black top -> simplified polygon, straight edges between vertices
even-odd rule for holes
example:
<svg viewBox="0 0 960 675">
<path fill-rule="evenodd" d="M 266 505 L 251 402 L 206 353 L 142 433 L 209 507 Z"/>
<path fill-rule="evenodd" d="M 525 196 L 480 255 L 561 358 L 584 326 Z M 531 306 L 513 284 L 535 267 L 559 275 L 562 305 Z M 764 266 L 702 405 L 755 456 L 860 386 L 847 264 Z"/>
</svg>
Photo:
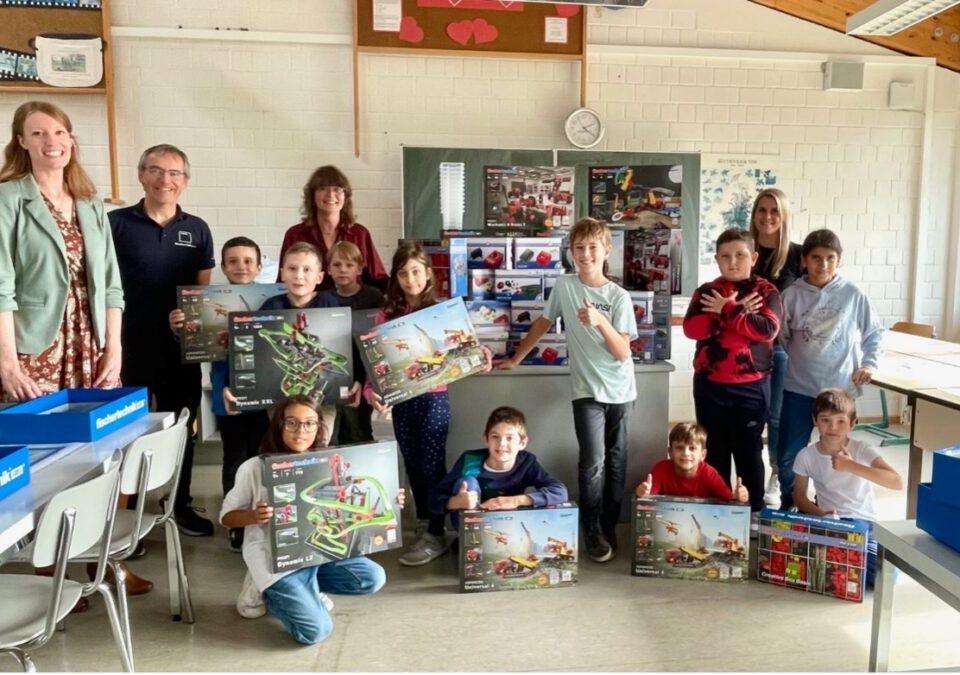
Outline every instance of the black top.
<svg viewBox="0 0 960 675">
<path fill-rule="evenodd" d="M 178 205 L 175 217 L 163 227 L 146 214 L 142 199 L 138 204 L 110 212 L 108 216 L 112 230 L 124 293 L 123 333 L 124 351 L 132 348 L 138 352 L 165 344 L 176 345 L 168 320 L 169 313 L 177 307 L 176 286 L 181 285 L 195 285 L 199 272 L 215 267 L 213 241 L 209 226 L 202 219 L 184 212 Z"/>
<path fill-rule="evenodd" d="M 334 308 L 339 306 L 333 298 L 328 293 L 322 292 L 317 292 L 316 296 L 306 305 L 302 307 L 294 307 L 287 296 L 287 294 L 281 294 L 270 298 L 264 302 L 260 309 L 265 310 L 309 309 L 328 308 Z"/>
<path fill-rule="evenodd" d="M 756 276 L 763 278 L 774 284 L 781 293 L 795 281 L 802 276 L 801 245 L 790 242 L 787 257 L 778 277 L 774 279 L 771 274 L 775 249 L 761 246 L 757 246 L 759 257 L 753 271 Z"/>
<path fill-rule="evenodd" d="M 357 293 L 351 296 L 343 296 L 334 289 L 328 290 L 323 292 L 330 295 L 338 306 L 345 307 L 349 307 L 353 310 L 363 310 L 376 309 L 382 307 L 384 299 L 384 295 L 378 288 L 364 284 Z"/>
</svg>

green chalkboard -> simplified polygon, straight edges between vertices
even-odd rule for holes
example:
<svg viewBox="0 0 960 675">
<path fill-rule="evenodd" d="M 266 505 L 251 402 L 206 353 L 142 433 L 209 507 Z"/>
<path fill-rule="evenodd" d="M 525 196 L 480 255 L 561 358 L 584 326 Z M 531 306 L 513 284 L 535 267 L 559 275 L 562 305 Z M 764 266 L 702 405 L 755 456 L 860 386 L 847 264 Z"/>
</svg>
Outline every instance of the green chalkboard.
<svg viewBox="0 0 960 675">
<path fill-rule="evenodd" d="M 465 171 L 465 203 L 463 223 L 463 230 L 480 231 L 484 225 L 484 166 L 553 166 L 554 151 L 550 150 L 476 149 L 463 149 L 403 146 L 402 151 L 403 212 L 403 236 L 407 238 L 428 239 L 440 237 L 442 232 L 442 218 L 440 200 L 440 163 L 445 162 L 463 162 Z"/>
</svg>

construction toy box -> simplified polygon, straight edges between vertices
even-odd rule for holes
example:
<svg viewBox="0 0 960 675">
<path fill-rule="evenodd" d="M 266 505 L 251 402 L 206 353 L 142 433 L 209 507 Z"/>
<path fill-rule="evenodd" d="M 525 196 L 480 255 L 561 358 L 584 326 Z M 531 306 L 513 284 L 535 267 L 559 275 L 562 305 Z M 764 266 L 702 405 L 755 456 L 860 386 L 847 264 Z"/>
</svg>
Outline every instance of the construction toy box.
<svg viewBox="0 0 960 675">
<path fill-rule="evenodd" d="M 564 366 L 569 364 L 566 336 L 561 334 L 548 334 L 543 336 L 522 361 L 520 365 L 537 365 Z M 508 347 L 508 353 L 515 353 L 524 336 L 523 333 L 511 332 Z"/>
<path fill-rule="evenodd" d="M 397 498 L 399 490 L 398 458 L 396 441 L 348 445 L 306 453 L 263 456 L 262 482 L 267 494 L 267 503 L 274 509 L 269 529 L 273 572 L 282 572 L 396 548 L 401 545 L 400 514 Z"/>
<path fill-rule="evenodd" d="M 468 271 L 470 285 L 468 298 L 475 300 L 484 300 L 489 301 L 495 299 L 495 291 L 494 287 L 495 279 L 495 273 L 493 270 L 481 269 L 472 269 Z"/>
<path fill-rule="evenodd" d="M 8 407 L 0 411 L 0 438 L 4 444 L 39 444 L 85 442 L 95 441 L 148 414 L 149 405 L 147 388 L 139 387 L 125 387 L 113 389 L 67 389 Z"/>
<path fill-rule="evenodd" d="M 651 229 L 649 230 L 631 230 L 626 232 L 624 268 L 624 287 L 630 290 L 646 290 L 669 296 L 671 291 L 670 229 Z"/>
<path fill-rule="evenodd" d="M 543 293 L 543 273 L 539 270 L 526 269 L 528 270 L 499 270 L 495 276 L 494 286 L 496 299 L 502 301 L 529 300 L 536 300 L 541 298 Z"/>
<path fill-rule="evenodd" d="M 236 311 L 257 311 L 269 298 L 285 293 L 285 284 L 237 284 L 231 285 L 196 286 L 177 286 L 177 303 L 185 318 L 183 328 L 180 334 L 181 360 L 185 363 L 221 361 L 227 358 L 229 349 L 229 336 L 228 313 Z"/>
<path fill-rule="evenodd" d="M 495 328 L 486 327 L 477 329 L 477 337 L 480 345 L 489 348 L 494 358 L 505 358 L 508 356 L 509 334 L 506 330 Z"/>
<path fill-rule="evenodd" d="M 353 383 L 352 312 L 348 307 L 312 309 L 266 310 L 259 312 L 233 312 L 229 314 L 231 391 L 237 398 L 237 408 L 241 410 L 267 409 L 283 398 L 299 394 L 307 395 L 325 404 L 338 404 Z"/>
<path fill-rule="evenodd" d="M 866 579 L 868 527 L 866 523 L 765 509 L 760 513 L 758 547 L 757 580 L 766 583 L 835 597 L 854 602 L 862 602 Z"/>
<path fill-rule="evenodd" d="M 656 338 L 656 330 L 652 328 L 638 328 L 638 334 L 636 338 L 630 342 L 631 353 L 633 361 L 636 363 L 653 364 L 656 360 L 656 352 L 655 348 Z"/>
<path fill-rule="evenodd" d="M 563 273 L 563 271 L 559 269 L 555 269 L 551 270 L 543 270 L 543 299 L 548 300 L 559 278 Z"/>
<path fill-rule="evenodd" d="M 548 269 L 561 268 L 561 248 L 563 237 L 520 237 L 513 239 L 514 253 L 514 268 L 519 269 Z"/>
<path fill-rule="evenodd" d="M 918 489 L 916 519 L 917 527 L 923 530 L 942 543 L 960 552 L 960 508 L 939 499 L 938 479 L 935 473 L 933 483 L 919 484 Z"/>
<path fill-rule="evenodd" d="M 423 248 L 431 263 L 437 298 L 443 298 L 466 297 L 469 291 L 467 268 L 468 261 L 467 244 L 468 238 L 457 238 L 426 240 L 416 240 Z"/>
<path fill-rule="evenodd" d="M 934 497 L 937 501 L 947 504 L 960 510 L 960 444 L 935 451 L 933 457 L 933 480 L 932 485 Z"/>
<path fill-rule="evenodd" d="M 510 303 L 510 330 L 527 332 L 533 323 L 542 317 L 546 304 L 545 300 L 518 301 Z M 556 332 L 556 325 L 554 325 L 549 332 Z"/>
<path fill-rule="evenodd" d="M 634 499 L 632 575 L 636 576 L 721 582 L 743 581 L 749 576 L 749 547 L 750 505 L 706 499 L 659 496 Z"/>
<path fill-rule="evenodd" d="M 460 543 L 460 591 L 467 592 L 543 589 L 571 586 L 578 581 L 578 520 L 579 510 L 574 503 L 568 502 L 558 506 L 507 511 L 464 511 L 460 513 L 459 539 Z"/>
<path fill-rule="evenodd" d="M 652 326 L 654 322 L 654 298 L 655 294 L 651 291 L 629 291 L 636 322 L 638 326 Z"/>
<path fill-rule="evenodd" d="M 485 368 L 486 360 L 462 298 L 455 298 L 434 305 L 376 326 L 369 332 L 356 336 L 361 356 L 374 389 L 387 405 L 392 405 L 415 397 L 441 385 L 449 384 Z"/>
<path fill-rule="evenodd" d="M 497 327 L 505 330 L 510 324 L 510 303 L 493 300 L 489 301 L 475 300 L 465 302 L 470 320 L 475 328 L 488 327 Z"/>
<path fill-rule="evenodd" d="M 27 446 L 0 446 L 0 501 L 30 483 L 30 454 Z"/>
<path fill-rule="evenodd" d="M 503 269 L 508 269 L 512 267 L 512 254 L 511 239 L 504 237 L 472 237 L 466 239 L 468 255 L 467 260 L 468 267 L 472 270 L 484 269 L 488 270 Z"/>
</svg>

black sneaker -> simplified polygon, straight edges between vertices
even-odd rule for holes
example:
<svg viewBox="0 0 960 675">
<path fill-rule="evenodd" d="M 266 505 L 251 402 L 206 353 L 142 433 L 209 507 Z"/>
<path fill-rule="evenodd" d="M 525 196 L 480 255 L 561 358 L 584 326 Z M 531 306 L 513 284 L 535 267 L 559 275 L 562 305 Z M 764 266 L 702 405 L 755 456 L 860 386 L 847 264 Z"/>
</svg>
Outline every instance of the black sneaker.
<svg viewBox="0 0 960 675">
<path fill-rule="evenodd" d="M 610 561 L 614 556 L 614 551 L 611 545 L 602 532 L 598 531 L 588 532 L 586 536 L 587 542 L 587 552 L 589 557 L 595 562 L 600 563 Z"/>
<path fill-rule="evenodd" d="M 228 544 L 229 550 L 235 553 L 241 553 L 244 539 L 244 528 L 230 528 L 228 532 L 228 537 L 229 541 Z"/>
<path fill-rule="evenodd" d="M 188 507 L 185 511 L 175 514 L 175 520 L 181 532 L 186 535 L 198 537 L 205 536 L 212 536 L 214 532 L 214 527 L 211 521 L 199 515 L 195 509 Z"/>
</svg>

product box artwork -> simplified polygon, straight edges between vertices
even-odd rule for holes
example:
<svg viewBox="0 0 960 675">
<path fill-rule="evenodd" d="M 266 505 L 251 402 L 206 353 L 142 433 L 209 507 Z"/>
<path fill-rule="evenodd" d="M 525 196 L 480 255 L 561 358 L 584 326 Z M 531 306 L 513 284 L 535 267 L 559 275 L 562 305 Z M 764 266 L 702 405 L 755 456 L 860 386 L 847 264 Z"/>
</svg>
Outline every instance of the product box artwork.
<svg viewBox="0 0 960 675">
<path fill-rule="evenodd" d="M 474 300 L 465 302 L 471 323 L 477 328 L 484 327 L 499 327 L 504 329 L 508 327 L 510 323 L 510 303 L 493 300 L 484 301 L 480 300 Z"/>
<path fill-rule="evenodd" d="M 293 455 L 272 455 L 263 457 L 262 482 L 266 490 L 268 503 L 275 511 L 269 526 L 273 572 L 281 572 L 395 548 L 401 546 L 400 515 L 396 499 L 399 489 L 397 445 L 393 441 L 340 446 L 335 448 Z"/>
<path fill-rule="evenodd" d="M 467 265 L 471 270 L 482 269 L 492 270 L 497 269 L 508 269 L 512 267 L 512 248 L 510 244 L 510 239 L 502 237 L 471 237 L 466 240 L 468 256 Z"/>
<path fill-rule="evenodd" d="M 535 237 L 531 238 L 513 238 L 514 256 L 514 266 L 518 269 L 548 269 L 561 268 L 561 247 L 564 237 Z"/>
<path fill-rule="evenodd" d="M 237 407 L 242 410 L 267 409 L 282 398 L 300 394 L 308 395 L 326 404 L 338 403 L 353 383 L 352 317 L 351 309 L 341 308 L 270 310 L 259 312 L 233 312 L 229 314 L 230 328 L 230 361 L 231 389 L 237 400 Z"/>
<path fill-rule="evenodd" d="M 866 523 L 764 509 L 760 514 L 759 525 L 757 580 L 763 582 L 809 592 L 828 595 L 854 602 L 863 601 L 866 576 L 868 527 Z"/>
<path fill-rule="evenodd" d="M 0 446 L 0 501 L 30 483 L 30 452 L 26 446 Z"/>
<path fill-rule="evenodd" d="M 749 541 L 750 509 L 748 505 L 704 499 L 656 496 L 634 499 L 633 539 L 634 549 L 632 575 L 706 581 L 744 581 L 749 575 Z"/>
<path fill-rule="evenodd" d="M 124 387 L 113 389 L 66 389 L 0 410 L 0 437 L 3 443 L 45 444 L 95 441 L 148 414 L 149 410 L 147 389 L 140 387 Z"/>
<path fill-rule="evenodd" d="M 462 592 L 474 592 L 554 588 L 574 585 L 578 578 L 578 509 L 575 504 L 569 502 L 553 507 L 504 511 L 465 511 L 460 513 L 460 588 Z"/>
<path fill-rule="evenodd" d="M 527 270 L 501 270 L 496 273 L 494 282 L 495 294 L 496 299 L 503 301 L 526 300 L 536 300 L 541 298 L 543 293 L 543 271 L 529 269 Z"/>
</svg>

